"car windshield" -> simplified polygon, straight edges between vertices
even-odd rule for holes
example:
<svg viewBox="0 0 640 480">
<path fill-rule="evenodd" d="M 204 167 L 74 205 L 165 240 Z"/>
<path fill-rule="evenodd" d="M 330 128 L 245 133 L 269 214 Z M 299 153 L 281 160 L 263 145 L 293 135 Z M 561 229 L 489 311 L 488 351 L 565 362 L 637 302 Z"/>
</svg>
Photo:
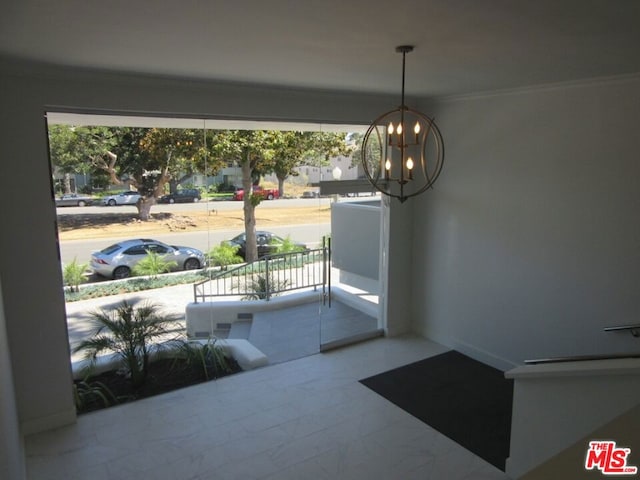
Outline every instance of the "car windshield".
<svg viewBox="0 0 640 480">
<path fill-rule="evenodd" d="M 100 251 L 100 253 L 102 253 L 106 255 L 109 255 L 113 253 L 121 248 L 121 245 L 119 244 L 114 244 Z"/>
</svg>

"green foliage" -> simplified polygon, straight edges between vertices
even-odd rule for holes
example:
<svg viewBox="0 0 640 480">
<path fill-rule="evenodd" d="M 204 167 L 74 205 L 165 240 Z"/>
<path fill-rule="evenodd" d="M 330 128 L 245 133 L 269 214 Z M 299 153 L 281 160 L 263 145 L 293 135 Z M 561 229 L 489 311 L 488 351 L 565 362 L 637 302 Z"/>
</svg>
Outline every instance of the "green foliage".
<svg viewBox="0 0 640 480">
<path fill-rule="evenodd" d="M 84 272 L 88 269 L 88 264 L 78 264 L 75 256 L 74 259 L 71 263 L 63 266 L 63 278 L 65 285 L 69 286 L 71 292 L 79 292 L 79 285 L 85 281 Z"/>
<path fill-rule="evenodd" d="M 138 262 L 133 269 L 133 274 L 141 276 L 150 276 L 153 280 L 160 274 L 169 272 L 177 266 L 177 262 L 173 261 L 169 261 L 164 258 L 164 256 L 150 250 L 146 250 L 147 256 Z"/>
<path fill-rule="evenodd" d="M 106 385 L 98 381 L 90 381 L 87 379 L 75 382 L 73 388 L 74 399 L 77 411 L 80 412 L 88 409 L 90 405 L 97 404 L 104 408 L 117 403 L 117 399 Z"/>
<path fill-rule="evenodd" d="M 134 388 L 140 387 L 145 381 L 151 351 L 161 347 L 153 342 L 169 334 L 168 327 L 175 323 L 173 318 L 159 314 L 156 306 L 149 303 L 136 307 L 124 301 L 120 306 L 110 311 L 101 310 L 92 313 L 92 322 L 96 329 L 92 338 L 84 340 L 75 347 L 74 352 L 85 351 L 85 358 L 91 361 L 91 366 L 95 365 L 96 357 L 102 353 L 116 353 L 120 358 Z"/>
<path fill-rule="evenodd" d="M 175 275 L 161 276 L 154 278 L 130 278 L 119 282 L 99 283 L 87 285 L 79 292 L 65 292 L 65 301 L 70 302 L 115 295 L 125 293 L 129 293 L 170 286 L 196 282 L 207 278 L 207 274 L 203 271 Z"/>
<path fill-rule="evenodd" d="M 254 194 L 253 192 L 250 196 L 250 203 L 254 208 L 258 206 L 262 201 L 264 199 L 263 195 L 259 194 Z"/>
<path fill-rule="evenodd" d="M 176 359 L 184 359 L 189 366 L 196 365 L 201 368 L 205 379 L 208 381 L 233 372 L 231 361 L 226 355 L 223 348 L 216 344 L 217 338 L 209 338 L 208 342 L 203 345 L 192 342 L 183 342 L 175 356 Z"/>
<path fill-rule="evenodd" d="M 290 284 L 289 280 L 276 280 L 272 274 L 267 275 L 259 274 L 252 277 L 247 286 L 247 290 L 252 292 L 241 298 L 244 300 L 263 300 L 278 295 L 279 292 L 286 289 Z"/>
<path fill-rule="evenodd" d="M 228 242 L 222 242 L 219 246 L 213 247 L 209 254 L 209 264 L 215 266 L 219 266 L 225 271 L 228 265 L 243 263 L 243 258 L 238 255 L 239 245 L 233 245 Z"/>
<path fill-rule="evenodd" d="M 305 250 L 303 246 L 298 245 L 292 240 L 289 235 L 288 235 L 281 244 L 274 242 L 274 244 L 277 244 L 276 252 L 277 254 L 284 253 L 289 253 L 300 252 Z"/>
</svg>

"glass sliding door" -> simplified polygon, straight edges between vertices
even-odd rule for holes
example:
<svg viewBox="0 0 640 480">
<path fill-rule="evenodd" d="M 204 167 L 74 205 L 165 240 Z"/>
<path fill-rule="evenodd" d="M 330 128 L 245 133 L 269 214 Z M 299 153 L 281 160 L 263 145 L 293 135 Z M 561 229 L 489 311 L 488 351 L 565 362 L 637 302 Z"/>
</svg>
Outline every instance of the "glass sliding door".
<svg viewBox="0 0 640 480">
<path fill-rule="evenodd" d="M 178 340 L 203 345 L 252 345 L 260 354 L 258 359 L 242 368 L 253 368 L 295 359 L 379 334 L 379 197 L 344 190 L 341 194 L 322 195 L 321 186 L 325 181 L 349 183 L 360 179 L 351 133 L 359 127 L 293 123 L 100 115 L 49 112 L 47 116 L 51 165 L 71 356 L 77 378 L 87 349 L 76 349 L 95 337 L 95 312 L 121 316 L 123 308 L 153 305 L 159 315 L 173 322 L 150 340 L 159 345 Z M 106 364 L 113 359 L 114 349 L 99 352 Z"/>
</svg>

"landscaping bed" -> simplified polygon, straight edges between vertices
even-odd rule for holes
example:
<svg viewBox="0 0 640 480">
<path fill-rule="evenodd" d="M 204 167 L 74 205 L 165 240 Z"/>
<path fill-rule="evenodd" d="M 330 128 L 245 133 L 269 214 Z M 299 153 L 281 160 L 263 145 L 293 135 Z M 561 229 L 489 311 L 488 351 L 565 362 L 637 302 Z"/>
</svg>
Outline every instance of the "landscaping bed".
<svg viewBox="0 0 640 480">
<path fill-rule="evenodd" d="M 145 381 L 141 386 L 134 388 L 131 382 L 122 371 L 112 370 L 92 376 L 84 380 L 75 380 L 74 385 L 77 412 L 81 414 L 154 396 L 237 373 L 242 370 L 234 359 L 226 357 L 228 369 L 219 368 L 217 372 L 210 368 L 206 372 L 201 363 L 197 364 L 187 359 L 168 358 L 155 360 L 149 364 Z"/>
</svg>

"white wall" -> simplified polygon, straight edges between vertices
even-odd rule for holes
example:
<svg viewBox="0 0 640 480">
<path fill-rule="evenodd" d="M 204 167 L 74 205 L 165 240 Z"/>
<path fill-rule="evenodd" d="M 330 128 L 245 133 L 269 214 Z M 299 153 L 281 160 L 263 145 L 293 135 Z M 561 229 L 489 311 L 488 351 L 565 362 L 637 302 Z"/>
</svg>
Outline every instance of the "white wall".
<svg viewBox="0 0 640 480">
<path fill-rule="evenodd" d="M 628 77 L 608 81 L 560 86 L 481 97 L 452 99 L 440 103 L 434 113 L 445 139 L 446 153 L 444 170 L 434 189 L 414 202 L 414 238 L 413 303 L 416 331 L 505 369 L 528 358 L 637 351 L 640 341 L 627 334 L 602 333 L 605 326 L 640 322 L 640 135 L 640 77 Z"/>
<path fill-rule="evenodd" d="M 131 113 L 176 114 L 187 116 L 210 116 L 349 123 L 366 123 L 396 103 L 397 99 L 341 94 L 181 81 L 147 77 L 132 77 L 40 67 L 15 63 L 0 58 L 1 89 L 0 96 L 2 157 L 0 161 L 0 190 L 4 198 L 13 200 L 2 204 L 2 234 L 0 238 L 0 268 L 4 281 L 5 311 L 20 421 L 24 432 L 38 431 L 71 422 L 76 418 L 72 398 L 70 366 L 63 298 L 56 241 L 55 210 L 51 194 L 44 117 L 44 111 L 62 109 Z"/>
<path fill-rule="evenodd" d="M 19 480 L 26 479 L 26 473 L 24 463 L 24 457 L 23 440 L 19 428 L 9 349 L 5 325 L 5 321 L 0 282 L 0 478 L 5 479 Z"/>
</svg>

